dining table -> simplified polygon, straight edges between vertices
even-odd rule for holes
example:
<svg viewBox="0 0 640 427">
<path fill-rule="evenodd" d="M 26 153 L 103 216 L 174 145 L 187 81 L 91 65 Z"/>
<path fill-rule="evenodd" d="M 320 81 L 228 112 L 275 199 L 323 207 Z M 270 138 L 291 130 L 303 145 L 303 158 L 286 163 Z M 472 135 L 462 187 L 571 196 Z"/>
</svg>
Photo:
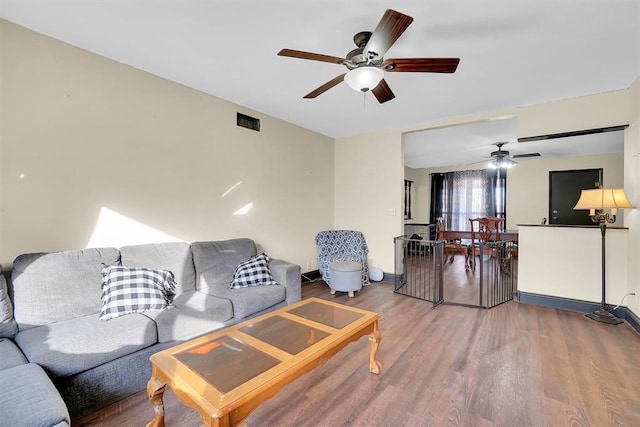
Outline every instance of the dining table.
<svg viewBox="0 0 640 427">
<path fill-rule="evenodd" d="M 465 256 L 465 270 L 469 270 L 473 268 L 474 262 L 471 257 L 471 248 L 464 245 L 457 245 L 457 248 L 449 248 L 445 247 L 444 262 L 446 263 L 448 255 L 449 257 L 449 263 L 453 262 L 455 253 L 463 253 Z M 471 230 L 441 230 L 439 233 L 438 239 L 450 242 L 464 240 L 471 240 Z M 492 235 L 490 241 L 511 241 L 517 243 L 518 241 L 518 230 L 506 230 L 498 232 L 496 235 Z M 481 240 L 479 238 L 478 232 L 476 232 L 477 240 Z"/>
</svg>

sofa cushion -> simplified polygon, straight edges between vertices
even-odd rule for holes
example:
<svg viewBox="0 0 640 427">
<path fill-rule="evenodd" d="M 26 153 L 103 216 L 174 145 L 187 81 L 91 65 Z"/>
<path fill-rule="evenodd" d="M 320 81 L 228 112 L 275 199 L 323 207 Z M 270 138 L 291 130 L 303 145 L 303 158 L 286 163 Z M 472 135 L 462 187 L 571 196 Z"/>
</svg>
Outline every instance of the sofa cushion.
<svg viewBox="0 0 640 427">
<path fill-rule="evenodd" d="M 171 305 L 174 297 L 175 281 L 172 272 L 165 270 L 156 270 L 145 268 L 131 268 L 123 266 L 103 266 L 102 299 L 102 307 L 99 319 L 106 321 L 127 314 L 152 310 L 162 310 Z"/>
<path fill-rule="evenodd" d="M 277 284 L 275 285 L 233 289 L 225 289 L 218 291 L 219 297 L 231 300 L 233 307 L 233 317 L 237 319 L 248 317 L 262 310 L 266 309 L 284 301 L 286 297 L 286 291 L 284 286 Z"/>
<path fill-rule="evenodd" d="M 24 355 L 21 351 L 15 344 L 15 343 L 8 339 L 0 338 L 0 371 L 14 367 L 20 365 L 28 363 L 28 362 Z"/>
<path fill-rule="evenodd" d="M 185 242 L 171 242 L 167 243 L 160 243 L 126 246 L 120 248 L 121 260 L 121 264 L 130 267 L 141 267 L 155 269 L 172 271 L 175 277 L 176 283 L 176 294 L 195 289 L 196 277 L 192 254 L 190 244 Z"/>
<path fill-rule="evenodd" d="M 152 345 L 157 342 L 156 325 L 150 318 L 138 313 L 134 313 L 129 315 L 115 318 L 107 322 L 99 320 L 99 315 L 95 314 L 66 320 L 21 331 L 16 335 L 15 340 L 30 362 L 40 364 L 50 373 L 56 376 L 67 376 L 90 369 L 120 357 Z"/>
<path fill-rule="evenodd" d="M 205 242 L 195 242 L 191 244 L 196 272 L 196 286 L 198 290 L 212 295 L 224 297 L 228 287 L 232 280 L 236 267 L 242 262 L 247 260 L 256 254 L 256 248 L 254 242 L 249 239 L 232 239 L 234 240 Z"/>
<path fill-rule="evenodd" d="M 146 312 L 145 315 L 157 322 L 158 338 L 159 343 L 187 340 L 226 326 L 225 322 L 233 317 L 233 308 L 230 300 L 216 297 L 197 291 L 188 291 L 175 297 L 173 306 L 159 312 Z"/>
<path fill-rule="evenodd" d="M 71 425 L 69 413 L 65 404 L 52 382 L 40 366 L 33 364 L 24 364 L 0 372 L 0 412 L 2 416 L 0 424 L 8 426 L 67 426 Z"/>
<path fill-rule="evenodd" d="M 12 276 L 14 299 L 14 315 L 20 330 L 25 330 L 32 327 L 98 313 L 101 306 L 101 264 L 113 265 L 119 262 L 119 251 L 114 248 L 96 248 L 74 251 L 24 254 L 17 257 L 14 262 Z"/>
<path fill-rule="evenodd" d="M 229 288 L 240 288 L 278 284 L 274 281 L 269 268 L 269 258 L 266 253 L 261 253 L 239 264 L 236 269 L 231 283 L 230 284 Z"/>
<path fill-rule="evenodd" d="M 0 337 L 10 338 L 14 337 L 18 330 L 17 323 L 15 322 L 12 303 L 8 295 L 8 291 L 5 278 L 2 274 L 2 271 L 0 267 Z"/>
</svg>

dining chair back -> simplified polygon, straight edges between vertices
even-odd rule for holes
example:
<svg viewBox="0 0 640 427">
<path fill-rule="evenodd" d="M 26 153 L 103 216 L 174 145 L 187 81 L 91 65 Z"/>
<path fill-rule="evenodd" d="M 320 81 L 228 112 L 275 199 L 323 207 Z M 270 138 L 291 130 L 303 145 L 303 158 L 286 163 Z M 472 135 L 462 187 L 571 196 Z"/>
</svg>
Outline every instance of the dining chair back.
<svg viewBox="0 0 640 427">
<path fill-rule="evenodd" d="M 452 240 L 444 238 L 444 232 L 446 229 L 444 218 L 441 217 L 436 219 L 436 229 L 438 240 L 445 240 L 443 264 L 447 262 L 448 258 L 450 263 L 453 263 L 455 254 L 461 254 L 465 256 L 465 270 L 469 270 L 469 245 L 465 244 L 459 239 Z"/>
<path fill-rule="evenodd" d="M 487 242 L 500 241 L 500 232 L 504 230 L 504 218 L 492 217 L 482 217 L 480 218 L 471 218 L 469 219 L 471 227 L 471 253 L 469 262 L 471 266 L 472 271 L 475 272 L 476 264 L 476 259 L 480 254 L 480 244 L 485 245 Z M 491 256 L 493 255 L 490 251 L 487 255 Z"/>
</svg>

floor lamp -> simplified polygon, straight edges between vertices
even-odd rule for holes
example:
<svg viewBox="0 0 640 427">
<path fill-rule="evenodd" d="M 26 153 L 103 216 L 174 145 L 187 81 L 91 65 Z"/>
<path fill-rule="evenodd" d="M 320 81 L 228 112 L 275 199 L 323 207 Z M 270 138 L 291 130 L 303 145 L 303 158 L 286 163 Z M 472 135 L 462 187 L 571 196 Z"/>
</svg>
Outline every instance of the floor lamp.
<svg viewBox="0 0 640 427">
<path fill-rule="evenodd" d="M 601 243 L 602 295 L 600 308 L 585 315 L 593 320 L 610 324 L 619 324 L 624 321 L 612 314 L 606 304 L 605 263 L 605 240 L 607 224 L 616 222 L 617 209 L 634 208 L 628 200 L 622 188 L 614 189 L 609 189 L 600 188 L 596 189 L 582 190 L 578 201 L 573 210 L 590 210 L 589 215 L 592 221 L 598 224 L 601 232 Z M 610 209 L 610 213 L 604 212 Z"/>
</svg>

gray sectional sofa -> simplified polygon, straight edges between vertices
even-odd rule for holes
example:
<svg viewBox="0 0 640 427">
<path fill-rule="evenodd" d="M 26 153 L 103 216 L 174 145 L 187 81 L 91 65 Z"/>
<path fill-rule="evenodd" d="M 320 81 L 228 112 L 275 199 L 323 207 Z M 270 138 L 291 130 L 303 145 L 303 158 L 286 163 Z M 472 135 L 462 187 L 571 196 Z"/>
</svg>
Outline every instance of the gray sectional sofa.
<svg viewBox="0 0 640 427">
<path fill-rule="evenodd" d="M 4 298 L 0 287 L 0 344 L 0 360 L 15 360 L 5 368 L 0 363 L 0 413 L 17 412 L 25 402 L 11 398 L 11 388 L 21 388 L 25 377 L 21 372 L 11 373 L 14 369 L 31 370 L 39 382 L 36 388 L 50 392 L 45 398 L 52 414 L 42 425 L 63 425 L 145 388 L 151 373 L 149 358 L 152 354 L 183 341 L 299 301 L 301 297 L 300 266 L 271 258 L 269 268 L 277 285 L 228 289 L 237 265 L 256 254 L 256 246 L 250 238 L 190 243 L 182 242 L 129 246 L 118 248 L 99 248 L 52 253 L 38 253 L 19 255 L 14 261 L 9 290 L 10 299 Z M 176 282 L 175 295 L 172 306 L 163 310 L 128 314 L 106 321 L 100 320 L 101 300 L 102 264 L 168 270 L 172 271 Z"/>
</svg>

